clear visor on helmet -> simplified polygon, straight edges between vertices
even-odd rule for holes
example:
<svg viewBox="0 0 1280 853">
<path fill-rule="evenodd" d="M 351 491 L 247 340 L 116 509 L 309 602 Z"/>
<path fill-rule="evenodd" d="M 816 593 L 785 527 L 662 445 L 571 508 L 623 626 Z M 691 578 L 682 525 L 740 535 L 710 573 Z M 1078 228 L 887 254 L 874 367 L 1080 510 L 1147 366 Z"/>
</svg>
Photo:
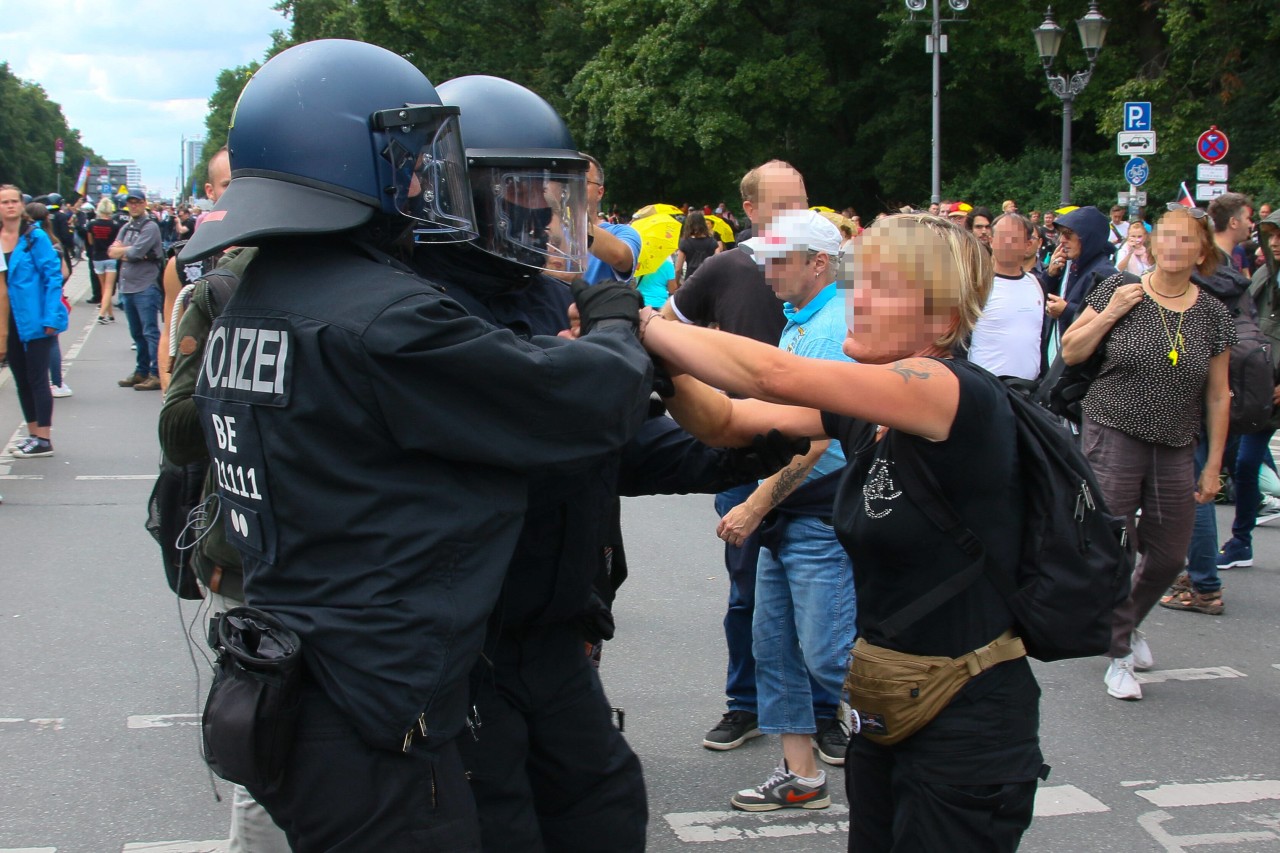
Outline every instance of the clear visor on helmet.
<svg viewBox="0 0 1280 853">
<path fill-rule="evenodd" d="M 415 239 L 426 242 L 455 242 L 471 240 L 476 236 L 475 216 L 466 171 L 466 162 L 456 108 L 431 105 L 415 105 L 399 110 L 387 110 L 374 115 L 375 129 L 379 130 L 379 151 L 392 180 L 383 209 L 388 213 L 399 213 L 414 220 Z"/>
<path fill-rule="evenodd" d="M 480 233 L 476 244 L 488 253 L 534 268 L 552 272 L 583 273 L 586 267 L 588 222 L 586 173 L 550 170 L 527 166 L 480 165 L 472 167 L 470 174 L 475 192 Z"/>
</svg>

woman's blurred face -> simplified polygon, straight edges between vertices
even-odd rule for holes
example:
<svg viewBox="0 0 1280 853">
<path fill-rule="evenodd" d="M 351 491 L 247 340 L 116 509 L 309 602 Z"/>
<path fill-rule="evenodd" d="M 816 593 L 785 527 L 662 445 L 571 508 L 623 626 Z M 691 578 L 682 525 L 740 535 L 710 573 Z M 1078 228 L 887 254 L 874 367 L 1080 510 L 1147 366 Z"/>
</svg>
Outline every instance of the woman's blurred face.
<svg viewBox="0 0 1280 853">
<path fill-rule="evenodd" d="M 863 237 L 864 241 L 855 251 L 851 282 L 842 282 L 846 300 L 846 318 L 849 334 L 843 345 L 843 352 L 851 358 L 863 363 L 886 364 L 911 355 L 927 347 L 937 334 L 930 335 L 931 324 L 925 314 L 925 290 L 904 271 L 908 266 L 892 256 L 895 250 Z"/>
<path fill-rule="evenodd" d="M 1202 247 L 1202 225 L 1189 217 L 1175 214 L 1162 219 L 1155 229 L 1153 241 L 1157 268 L 1166 273 L 1177 274 L 1186 274 L 1193 270 L 1204 258 Z"/>
<path fill-rule="evenodd" d="M 0 190 L 0 221 L 13 221 L 21 219 L 24 208 L 20 192 L 12 189 Z"/>
</svg>

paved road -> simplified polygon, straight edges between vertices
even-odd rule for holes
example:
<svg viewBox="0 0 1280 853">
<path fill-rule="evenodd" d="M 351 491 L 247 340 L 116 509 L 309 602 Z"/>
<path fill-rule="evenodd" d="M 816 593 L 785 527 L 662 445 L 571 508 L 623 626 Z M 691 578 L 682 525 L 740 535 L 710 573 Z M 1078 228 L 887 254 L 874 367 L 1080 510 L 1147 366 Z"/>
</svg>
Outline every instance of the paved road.
<svg viewBox="0 0 1280 853">
<path fill-rule="evenodd" d="M 218 801 L 198 754 L 196 719 L 209 671 L 183 633 L 198 613 L 190 602 L 179 609 L 163 583 L 156 548 L 141 526 L 158 456 L 154 427 L 160 396 L 115 387 L 133 364 L 125 325 L 90 327 L 91 309 L 78 302 L 63 342 L 74 397 L 56 403 L 53 459 L 0 459 L 0 769 L 0 853 L 14 850 L 68 853 L 224 851 L 230 805 Z M 1022 848 L 1031 851 L 1280 851 L 1280 631 L 1280 522 L 1261 529 L 1255 538 L 1256 567 L 1228 574 L 1225 618 L 1156 611 L 1146 627 L 1157 662 L 1141 703 L 1122 703 L 1105 696 L 1101 658 L 1036 666 L 1044 692 L 1042 738 L 1053 773 L 1039 794 L 1038 816 Z M 651 851 L 827 851 L 843 849 L 847 802 L 839 790 L 829 811 L 752 815 L 731 813 L 726 804 L 731 791 L 760 782 L 779 756 L 777 743 L 763 737 L 729 754 L 703 750 L 699 738 L 721 713 L 724 655 L 720 624 L 726 588 L 709 496 L 628 499 L 624 508 L 632 576 L 618 599 L 619 637 L 606 648 L 602 672 L 612 701 L 626 709 L 627 734 L 646 765 L 651 813 Z M 7 438 L 21 420 L 10 381 L 0 384 L 0 438 Z M 81 267 L 72 290 L 87 285 Z"/>
</svg>

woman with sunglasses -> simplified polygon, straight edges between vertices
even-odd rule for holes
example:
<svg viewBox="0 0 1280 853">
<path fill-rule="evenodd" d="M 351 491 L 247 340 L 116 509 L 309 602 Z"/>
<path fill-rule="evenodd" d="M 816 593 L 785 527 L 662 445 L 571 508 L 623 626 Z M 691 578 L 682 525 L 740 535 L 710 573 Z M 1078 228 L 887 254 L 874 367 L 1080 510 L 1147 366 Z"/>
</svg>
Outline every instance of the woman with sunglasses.
<svg viewBox="0 0 1280 853">
<path fill-rule="evenodd" d="M 1194 521 L 1195 503 L 1210 503 L 1218 491 L 1220 467 L 1227 434 L 1229 410 L 1228 363 L 1230 348 L 1237 338 L 1233 320 L 1223 303 L 1192 283 L 1192 274 L 1209 275 L 1219 263 L 1205 211 L 1172 203 L 1153 231 L 1154 267 L 1137 283 L 1127 284 L 1120 274 L 1101 281 L 1086 299 L 1086 306 L 1062 338 L 1062 357 L 1068 365 L 1085 361 L 1102 348 L 1102 366 L 1082 403 L 1082 444 L 1112 512 L 1129 518 L 1131 533 L 1136 529 L 1141 557 L 1133 575 L 1130 596 L 1114 613 L 1110 665 L 1104 678 L 1109 696 L 1138 701 L 1143 695 L 1134 673 L 1154 665 L 1149 646 L 1137 628 L 1183 568 Z M 1208 457 L 1196 484 L 1193 459 L 1203 411 L 1208 443 Z M 1140 526 L 1134 522 L 1136 511 L 1142 510 Z"/>
<path fill-rule="evenodd" d="M 950 358 L 953 345 L 969 336 L 994 280 L 991 256 L 964 226 L 925 214 L 889 215 L 862 232 L 842 281 L 848 331 L 842 351 L 859 363 L 803 358 L 739 336 L 659 319 L 649 308 L 641 311 L 642 342 L 678 376 L 670 410 L 693 433 L 711 444 L 743 444 L 761 428 L 814 438 L 839 438 L 850 458 L 837 488 L 831 523 L 842 546 L 856 558 L 857 631 L 862 640 L 897 654 L 960 657 L 994 643 L 1006 643 L 1014 618 L 999 593 L 988 583 L 975 584 L 892 635 L 882 627 L 886 620 L 969 564 L 956 543 L 915 506 L 894 466 L 899 452 L 916 453 L 996 562 L 1011 567 L 1016 560 L 1024 509 L 1018 484 L 1013 413 L 991 377 L 979 368 Z M 1015 850 L 1031 819 L 1037 778 L 1043 766 L 1038 737 L 1040 691 L 1023 652 L 979 672 L 922 729 L 891 745 L 860 736 L 851 738 L 844 767 L 850 804 L 850 850 Z M 782 790 L 778 807 L 803 807 L 804 793 Z M 710 389 L 704 382 L 746 398 L 732 399 Z"/>
</svg>

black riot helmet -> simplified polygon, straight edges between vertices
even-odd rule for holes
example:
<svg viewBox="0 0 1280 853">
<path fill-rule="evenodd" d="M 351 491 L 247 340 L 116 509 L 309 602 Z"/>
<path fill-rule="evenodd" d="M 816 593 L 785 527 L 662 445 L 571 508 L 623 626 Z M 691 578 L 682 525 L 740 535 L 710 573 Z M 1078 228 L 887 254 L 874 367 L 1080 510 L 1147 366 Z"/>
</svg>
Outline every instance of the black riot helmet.
<svg viewBox="0 0 1280 853">
<path fill-rule="evenodd" d="M 581 156 L 564 120 L 550 104 L 531 90 L 503 78 L 478 75 L 457 78 L 441 84 L 438 90 L 442 103 L 459 108 L 478 235 L 474 245 L 489 254 L 531 270 L 577 273 L 585 271 L 587 256 L 588 208 L 586 176 L 589 162 Z"/>
<path fill-rule="evenodd" d="M 264 237 L 345 232 L 370 222 L 376 216 L 392 218 L 443 241 L 472 239 L 475 229 L 456 108 L 443 106 L 430 80 L 407 60 L 378 46 L 349 40 L 320 40 L 296 45 L 271 58 L 249 79 L 233 111 L 227 139 L 233 180 L 181 253 L 182 263 L 197 260 L 232 245 L 257 245 Z"/>
</svg>

